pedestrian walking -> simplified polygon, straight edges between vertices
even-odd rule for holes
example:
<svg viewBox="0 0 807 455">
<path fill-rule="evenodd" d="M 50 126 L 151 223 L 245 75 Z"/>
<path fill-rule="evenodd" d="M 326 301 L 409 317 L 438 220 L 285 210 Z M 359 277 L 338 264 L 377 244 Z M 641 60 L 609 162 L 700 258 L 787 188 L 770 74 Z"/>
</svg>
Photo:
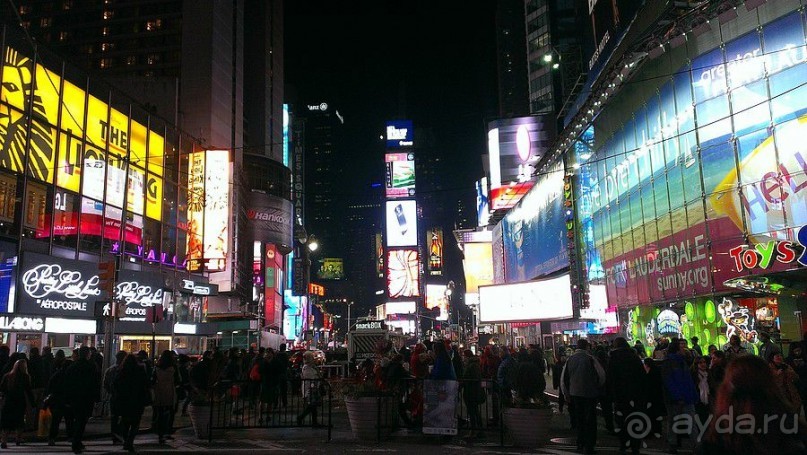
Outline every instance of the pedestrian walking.
<svg viewBox="0 0 807 455">
<path fill-rule="evenodd" d="M 760 332 L 758 336 L 761 342 L 760 346 L 758 348 L 759 352 L 759 356 L 766 362 L 771 362 L 774 355 L 777 354 L 781 354 L 781 349 L 775 344 L 771 340 L 770 335 L 766 332 Z"/>
<path fill-rule="evenodd" d="M 700 443 L 695 449 L 695 455 L 794 455 L 807 453 L 805 442 L 805 428 L 807 424 L 799 417 L 793 414 L 788 404 L 784 402 L 775 383 L 772 372 L 760 357 L 752 356 L 738 356 L 727 365 L 725 377 L 717 392 L 714 409 L 714 415 Z M 742 410 L 744 422 L 755 422 L 758 431 L 725 431 L 726 422 L 730 425 L 735 425 L 738 410 Z M 771 416 L 776 416 L 774 424 L 769 424 Z M 761 431 L 763 423 L 765 431 Z"/>
<path fill-rule="evenodd" d="M 589 342 L 585 339 L 579 339 L 577 348 L 567 361 L 562 374 L 561 382 L 563 393 L 568 397 L 575 409 L 577 433 L 577 449 L 588 454 L 594 453 L 597 436 L 597 415 L 596 405 L 602 389 L 606 381 L 605 373 L 602 367 L 589 351 Z"/>
<path fill-rule="evenodd" d="M 179 377 L 179 383 L 177 387 L 177 405 L 174 413 L 178 412 L 181 402 L 181 415 L 186 416 L 187 414 L 187 409 L 191 401 L 190 390 L 190 359 L 188 355 L 184 354 L 180 354 L 177 358 Z"/>
<path fill-rule="evenodd" d="M 481 385 L 482 379 L 482 374 L 481 363 L 479 357 L 475 356 L 471 350 L 464 350 L 463 380 L 463 400 L 467 410 L 470 423 L 470 430 L 466 437 L 473 439 L 484 437 L 480 407 L 485 401 L 485 392 Z"/>
<path fill-rule="evenodd" d="M 120 414 L 121 420 L 118 428 L 123 440 L 123 449 L 134 453 L 134 439 L 137 434 L 144 409 L 150 401 L 149 381 L 144 370 L 134 355 L 127 355 L 124 360 L 112 384 L 113 395 L 112 399 L 117 410 Z"/>
<path fill-rule="evenodd" d="M 0 391 L 3 395 L 4 399 L 0 416 L 0 429 L 2 433 L 0 437 L 0 448 L 7 448 L 8 432 L 15 432 L 15 443 L 18 447 L 22 442 L 22 434 L 25 424 L 25 415 L 30 406 L 34 406 L 34 396 L 32 390 L 31 378 L 27 368 L 27 360 L 19 359 L 14 364 L 10 372 L 4 375 L 0 383 Z"/>
<path fill-rule="evenodd" d="M 774 380 L 778 387 L 785 402 L 789 405 L 792 412 L 800 413 L 802 402 L 798 387 L 798 383 L 800 379 L 798 375 L 784 360 L 781 353 L 776 352 L 772 357 L 769 363 Z"/>
<path fill-rule="evenodd" d="M 172 352 L 168 350 L 164 350 L 154 368 L 151 381 L 153 390 L 153 412 L 157 415 L 156 424 L 156 430 L 158 437 L 158 443 L 164 444 L 167 436 L 171 433 L 176 399 L 176 387 L 179 382 L 179 375 Z"/>
<path fill-rule="evenodd" d="M 506 407 L 512 406 L 513 397 L 512 392 L 516 374 L 516 361 L 512 356 L 507 346 L 502 346 L 500 352 L 501 361 L 497 373 L 497 385 L 500 397 L 500 405 Z"/>
<path fill-rule="evenodd" d="M 67 370 L 73 361 L 65 357 L 64 351 L 58 350 L 54 358 L 53 369 L 53 373 L 49 381 L 44 402 L 50 409 L 52 414 L 51 426 L 49 431 L 48 442 L 48 446 L 55 446 L 55 442 L 58 435 L 59 427 L 62 420 L 64 420 L 68 439 L 72 439 L 72 411 L 68 404 L 68 397 L 70 392 L 65 381 Z"/>
<path fill-rule="evenodd" d="M 620 452 L 624 453 L 629 448 L 634 455 L 639 453 L 641 441 L 633 436 L 628 430 L 633 423 L 631 419 L 639 418 L 634 411 L 647 409 L 645 405 L 646 386 L 645 373 L 642 362 L 634 349 L 629 346 L 625 338 L 619 337 L 614 340 L 614 349 L 610 352 L 608 366 L 606 372 L 606 385 L 612 399 L 616 429 L 620 442 Z"/>
<path fill-rule="evenodd" d="M 434 345 L 434 352 L 435 358 L 433 367 L 429 377 L 430 379 L 441 380 L 456 380 L 457 376 L 450 356 L 444 342 L 436 342 Z"/>
<path fill-rule="evenodd" d="M 662 363 L 662 380 L 664 387 L 664 398 L 668 416 L 667 425 L 667 439 L 670 453 L 676 453 L 680 446 L 680 436 L 687 436 L 695 442 L 694 425 L 688 428 L 688 434 L 683 435 L 676 431 L 675 421 L 688 415 L 691 420 L 696 414 L 694 405 L 697 401 L 697 395 L 690 371 L 682 351 L 682 345 L 676 337 L 670 341 L 668 351 L 665 359 Z"/>
<path fill-rule="evenodd" d="M 614 424 L 613 402 L 612 400 L 611 391 L 606 387 L 602 387 L 601 394 L 598 401 L 605 425 L 606 431 L 611 434 L 615 433 Z M 594 355 L 600 364 L 604 371 L 608 372 L 609 354 L 607 346 L 601 345 L 594 350 Z"/>
<path fill-rule="evenodd" d="M 264 352 L 264 357 L 259 366 L 259 375 L 258 379 L 260 386 L 260 410 L 259 425 L 262 425 L 264 417 L 271 418 L 271 413 L 276 407 L 279 389 L 278 374 L 276 370 L 279 364 L 275 362 L 275 354 L 274 350 L 270 348 Z"/>
<path fill-rule="evenodd" d="M 304 365 L 302 369 L 301 377 L 303 385 L 302 388 L 302 393 L 306 406 L 301 414 L 297 418 L 297 425 L 302 426 L 305 418 L 310 414 L 313 428 L 319 426 L 318 421 L 318 409 L 322 402 L 322 396 L 320 388 L 322 379 L 322 376 L 315 363 L 314 353 L 307 351 L 303 356 Z"/>
<path fill-rule="evenodd" d="M 702 357 L 703 355 L 702 347 L 698 344 L 700 339 L 696 336 L 692 336 L 691 339 L 692 345 L 691 349 L 698 357 Z"/>
<path fill-rule="evenodd" d="M 691 371 L 692 377 L 696 387 L 698 398 L 695 404 L 695 410 L 701 422 L 706 422 L 710 411 L 710 405 L 712 398 L 709 376 L 710 370 L 710 362 L 708 358 L 704 356 L 700 356 L 693 364 Z"/>
<path fill-rule="evenodd" d="M 124 351 L 120 351 L 115 355 L 116 363 L 108 368 L 105 372 L 102 382 L 102 385 L 105 391 L 111 396 L 113 393 L 113 384 L 121 365 L 128 354 Z M 123 438 L 118 428 L 120 421 L 120 414 L 114 405 L 114 401 L 110 398 L 110 426 L 112 438 L 112 444 L 114 445 L 123 440 Z"/>
<path fill-rule="evenodd" d="M 65 382 L 68 393 L 68 405 L 71 409 L 73 438 L 72 443 L 72 449 L 74 453 L 82 453 L 85 447 L 82 441 L 87 422 L 92 413 L 94 403 L 100 399 L 100 378 L 96 366 L 90 359 L 90 351 L 88 347 L 82 346 L 78 351 L 77 360 L 72 363 L 66 372 Z"/>
<path fill-rule="evenodd" d="M 725 349 L 727 360 L 731 360 L 736 357 L 741 355 L 745 355 L 748 353 L 745 347 L 742 346 L 741 340 L 739 336 L 735 334 L 730 337 L 728 345 L 726 345 Z"/>
<path fill-rule="evenodd" d="M 645 372 L 645 398 L 647 402 L 646 407 L 648 416 L 652 423 L 652 433 L 660 435 L 662 432 L 660 418 L 666 415 L 666 409 L 664 405 L 663 390 L 663 386 L 660 368 L 655 360 L 650 357 L 646 357 L 642 359 Z"/>
<path fill-rule="evenodd" d="M 498 426 L 499 408 L 499 396 L 496 384 L 498 369 L 501 359 L 496 351 L 497 347 L 494 345 L 486 345 L 480 357 L 480 364 L 486 392 L 491 397 L 492 409 L 492 415 L 490 422 L 493 427 Z"/>
<path fill-rule="evenodd" d="M 273 359 L 275 366 L 274 370 L 277 376 L 279 402 L 285 409 L 288 404 L 288 387 L 290 363 L 286 343 L 281 343 Z"/>
</svg>

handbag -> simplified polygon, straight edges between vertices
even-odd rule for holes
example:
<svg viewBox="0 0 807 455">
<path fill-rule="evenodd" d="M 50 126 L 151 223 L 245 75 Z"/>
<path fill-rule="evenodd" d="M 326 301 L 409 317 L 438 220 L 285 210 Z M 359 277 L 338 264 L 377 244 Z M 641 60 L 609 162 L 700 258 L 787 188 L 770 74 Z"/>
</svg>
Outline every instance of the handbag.
<svg viewBox="0 0 807 455">
<path fill-rule="evenodd" d="M 49 434 L 52 421 L 52 414 L 49 408 L 40 409 L 38 416 L 38 420 L 37 437 L 45 437 Z"/>
</svg>

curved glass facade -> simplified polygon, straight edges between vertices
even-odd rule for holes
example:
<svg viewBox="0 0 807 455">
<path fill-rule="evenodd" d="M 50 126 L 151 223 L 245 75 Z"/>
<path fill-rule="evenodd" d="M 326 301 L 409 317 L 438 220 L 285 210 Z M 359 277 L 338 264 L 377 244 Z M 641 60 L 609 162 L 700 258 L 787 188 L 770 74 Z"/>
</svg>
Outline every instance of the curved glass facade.
<svg viewBox="0 0 807 455">
<path fill-rule="evenodd" d="M 731 24 L 647 63 L 605 108 L 580 140 L 574 159 L 579 167 L 576 179 L 577 213 L 589 284 L 606 286 L 609 305 L 624 308 L 736 291 L 737 277 L 760 276 L 797 267 L 802 248 L 797 233 L 807 222 L 807 58 L 804 13 L 793 12 L 770 22 Z M 740 27 L 750 32 L 737 33 Z"/>
</svg>

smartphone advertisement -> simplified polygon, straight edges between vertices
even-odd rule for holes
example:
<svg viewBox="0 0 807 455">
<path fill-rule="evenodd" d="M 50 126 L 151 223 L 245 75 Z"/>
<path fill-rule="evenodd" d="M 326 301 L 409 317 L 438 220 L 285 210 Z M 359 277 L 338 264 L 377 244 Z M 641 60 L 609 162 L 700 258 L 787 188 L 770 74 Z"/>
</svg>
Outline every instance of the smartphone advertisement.
<svg viewBox="0 0 807 455">
<path fill-rule="evenodd" d="M 405 200 L 401 201 L 386 201 L 386 230 L 387 234 L 386 238 L 388 247 L 417 246 L 418 237 L 417 236 L 417 208 L 416 201 L 412 200 Z"/>
</svg>

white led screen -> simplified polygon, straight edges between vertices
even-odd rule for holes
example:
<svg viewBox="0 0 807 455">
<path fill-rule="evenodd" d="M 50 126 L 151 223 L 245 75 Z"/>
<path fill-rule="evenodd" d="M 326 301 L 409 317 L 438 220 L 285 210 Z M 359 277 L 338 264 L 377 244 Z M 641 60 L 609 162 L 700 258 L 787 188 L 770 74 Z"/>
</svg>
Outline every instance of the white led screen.
<svg viewBox="0 0 807 455">
<path fill-rule="evenodd" d="M 570 318 L 573 316 L 569 274 L 538 281 L 533 281 L 514 284 L 487 286 L 479 286 L 479 298 L 480 302 L 479 319 L 482 323 L 497 322 L 536 321 L 555 320 Z"/>
<path fill-rule="evenodd" d="M 417 246 L 418 237 L 417 220 L 417 206 L 415 200 L 404 200 L 400 201 L 386 201 L 386 235 L 387 247 Z"/>
</svg>

